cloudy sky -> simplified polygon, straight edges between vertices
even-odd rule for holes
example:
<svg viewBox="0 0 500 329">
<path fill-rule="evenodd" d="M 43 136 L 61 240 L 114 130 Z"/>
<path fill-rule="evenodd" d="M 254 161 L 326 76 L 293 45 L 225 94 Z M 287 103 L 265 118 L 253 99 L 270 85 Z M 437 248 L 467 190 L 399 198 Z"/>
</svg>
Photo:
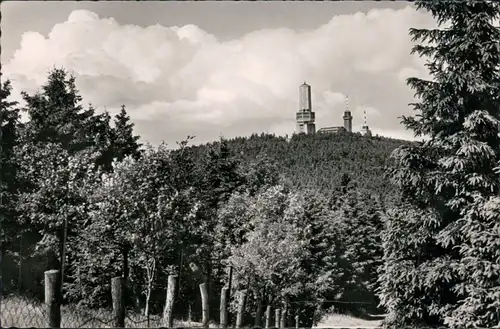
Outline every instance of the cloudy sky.
<svg viewBox="0 0 500 329">
<path fill-rule="evenodd" d="M 413 6 L 405 2 L 104 2 L 10 2 L 1 3 L 2 17 L 2 73 L 12 80 L 15 91 L 24 90 L 34 92 L 45 80 L 48 71 L 53 67 L 63 67 L 73 73 L 85 102 L 114 113 L 124 103 L 143 140 L 156 144 L 163 140 L 170 144 L 194 134 L 198 143 L 216 139 L 221 135 L 229 137 L 265 132 L 283 135 L 292 134 L 295 128 L 294 117 L 298 107 L 298 86 L 305 81 L 311 85 L 317 128 L 342 124 L 345 94 L 349 96 L 349 105 L 354 117 L 352 130 L 359 130 L 363 122 L 363 111 L 367 112 L 369 125 L 375 134 L 408 139 L 413 137 L 399 123 L 398 116 L 411 113 L 408 103 L 413 101 L 413 92 L 406 86 L 405 79 L 410 76 L 426 77 L 424 61 L 410 54 L 412 43 L 408 34 L 409 27 L 434 27 L 434 20 L 426 12 L 416 12 Z"/>
</svg>

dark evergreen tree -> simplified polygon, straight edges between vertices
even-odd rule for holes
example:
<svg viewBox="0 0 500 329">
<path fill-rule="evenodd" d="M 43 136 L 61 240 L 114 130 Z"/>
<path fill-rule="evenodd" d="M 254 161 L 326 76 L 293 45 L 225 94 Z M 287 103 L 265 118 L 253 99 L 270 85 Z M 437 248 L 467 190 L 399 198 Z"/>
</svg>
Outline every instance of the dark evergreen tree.
<svg viewBox="0 0 500 329">
<path fill-rule="evenodd" d="M 377 286 L 378 271 L 381 264 L 383 255 L 381 239 L 380 235 L 383 227 L 381 203 L 368 191 L 350 186 L 345 188 L 345 192 L 337 200 L 333 216 L 334 224 L 342 227 L 342 236 L 341 241 L 343 248 L 342 258 L 347 262 L 344 263 L 345 273 L 342 300 L 354 302 L 353 304 L 335 305 L 338 310 L 342 310 L 361 315 L 365 311 L 375 312 L 379 301 L 375 293 Z M 356 304 L 361 300 L 365 304 Z"/>
<path fill-rule="evenodd" d="M 17 166 L 14 155 L 14 149 L 18 141 L 19 110 L 16 107 L 18 103 L 7 99 L 10 97 L 12 88 L 9 79 L 0 85 L 0 182 L 0 240 L 1 250 L 5 250 L 7 246 L 17 234 L 14 226 L 15 218 L 14 208 L 16 192 L 16 176 Z"/>
<path fill-rule="evenodd" d="M 411 36 L 422 43 L 414 47 L 413 52 L 430 58 L 427 66 L 434 80 L 429 81 L 416 78 L 408 78 L 408 83 L 416 92 L 419 102 L 412 104 L 418 115 L 414 117 L 403 117 L 403 124 L 418 136 L 427 136 L 428 140 L 415 146 L 403 147 L 394 152 L 395 166 L 391 173 L 394 181 L 403 191 L 403 203 L 391 212 L 384 235 L 385 263 L 383 272 L 381 298 L 389 313 L 387 324 L 396 327 L 409 324 L 436 325 L 446 324 L 452 327 L 492 327 L 500 323 L 500 246 L 499 198 L 500 180 L 498 168 L 500 157 L 500 31 L 493 21 L 500 17 L 500 3 L 491 1 L 422 1 L 416 1 L 417 10 L 427 10 L 434 16 L 441 29 L 411 29 Z"/>
<path fill-rule="evenodd" d="M 24 110 L 28 116 L 28 121 L 20 128 L 20 141 L 14 150 L 20 167 L 17 184 L 19 199 L 16 206 L 19 224 L 18 230 L 23 236 L 23 244 L 19 247 L 20 254 L 31 249 L 31 256 L 42 257 L 43 261 L 30 256 L 23 266 L 30 266 L 34 273 L 29 279 L 42 275 L 47 268 L 57 268 L 64 244 L 70 252 L 70 241 L 77 237 L 79 222 L 85 221 L 86 193 L 85 188 L 91 187 L 90 181 L 85 181 L 96 173 L 96 164 L 109 169 L 110 161 L 102 161 L 109 148 L 109 122 L 104 115 L 96 115 L 93 106 L 85 109 L 80 104 L 82 100 L 76 87 L 75 78 L 62 69 L 55 69 L 48 73 L 47 81 L 38 93 L 30 94 L 23 92 L 22 96 L 26 103 Z"/>
<path fill-rule="evenodd" d="M 351 179 L 351 177 L 346 173 L 342 173 L 341 177 L 340 178 L 340 183 L 341 191 L 342 193 L 346 193 L 348 184 L 350 183 Z"/>
<path fill-rule="evenodd" d="M 241 186 L 252 196 L 259 192 L 259 191 L 276 185 L 280 183 L 280 174 L 279 169 L 275 161 L 274 161 L 265 155 L 258 155 L 254 162 L 246 163 L 242 163 L 240 167 L 242 176 L 244 177 L 244 184 Z"/>
<path fill-rule="evenodd" d="M 214 143 L 208 150 L 198 168 L 198 177 L 200 184 L 196 187 L 200 206 L 198 216 L 201 218 L 198 237 L 203 241 L 203 246 L 196 251 L 203 266 L 206 281 L 208 285 L 209 295 L 214 295 L 210 292 L 216 287 L 212 284 L 217 282 L 226 271 L 221 262 L 214 263 L 215 235 L 214 231 L 217 224 L 217 213 L 220 206 L 230 198 L 233 192 L 243 184 L 244 179 L 239 172 L 238 167 L 239 163 L 235 158 L 233 152 L 229 149 L 226 139 L 221 139 L 220 143 Z"/>
<path fill-rule="evenodd" d="M 19 112 L 17 108 L 17 102 L 9 100 L 12 88 L 9 79 L 0 85 L 0 253 L 2 272 L 2 278 L 3 282 L 2 287 L 3 291 L 7 292 L 12 289 L 11 283 L 17 283 L 18 286 L 19 273 L 16 269 L 20 258 L 15 256 L 19 250 L 20 235 L 19 228 L 16 218 L 16 212 L 15 207 L 17 196 L 17 170 L 18 168 L 14 153 L 14 150 L 18 142 Z"/>
<path fill-rule="evenodd" d="M 113 141 L 114 155 L 117 160 L 120 161 L 127 156 L 131 156 L 135 159 L 140 157 L 140 150 L 141 144 L 137 142 L 139 141 L 140 137 L 135 135 L 133 131 L 134 125 L 130 120 L 130 118 L 127 113 L 124 104 L 121 107 L 120 113 L 115 116 L 114 124 L 115 124 L 113 132 Z"/>
<path fill-rule="evenodd" d="M 111 117 L 107 110 L 100 114 L 95 114 L 95 110 L 91 104 L 89 107 L 94 113 L 88 120 L 87 129 L 87 135 L 90 140 L 93 140 L 92 146 L 93 150 L 99 154 L 96 160 L 96 165 L 106 172 L 112 171 L 112 165 L 114 158 L 114 147 L 113 143 L 114 139 L 114 130 L 110 125 Z"/>
<path fill-rule="evenodd" d="M 43 85 L 40 92 L 30 95 L 25 92 L 21 93 L 27 105 L 23 110 L 28 114 L 29 121 L 25 124 L 24 135 L 24 141 L 36 145 L 41 145 L 49 143 L 59 144 L 71 154 L 87 148 L 93 144 L 94 137 L 89 135 L 89 130 L 87 125 L 94 114 L 94 108 L 84 110 L 80 103 L 82 99 L 75 85 L 75 77 L 69 76 L 64 69 L 54 69 L 49 73 L 47 83 Z"/>
</svg>

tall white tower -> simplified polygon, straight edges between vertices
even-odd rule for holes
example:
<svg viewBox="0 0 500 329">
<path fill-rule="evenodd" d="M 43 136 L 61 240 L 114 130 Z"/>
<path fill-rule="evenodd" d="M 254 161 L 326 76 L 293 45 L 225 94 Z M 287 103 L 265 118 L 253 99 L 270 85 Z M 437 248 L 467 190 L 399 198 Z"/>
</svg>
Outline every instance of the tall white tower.
<svg viewBox="0 0 500 329">
<path fill-rule="evenodd" d="M 299 110 L 296 114 L 296 119 L 297 127 L 296 132 L 299 133 L 311 134 L 315 133 L 315 112 L 312 111 L 311 86 L 304 82 L 299 88 Z"/>
<path fill-rule="evenodd" d="M 364 125 L 362 127 L 362 132 L 361 130 L 362 135 L 370 137 L 372 136 L 371 129 L 370 131 L 368 124 L 367 126 L 366 111 L 365 109 L 364 114 Z"/>
<path fill-rule="evenodd" d="M 350 111 L 349 110 L 348 96 L 346 96 L 346 106 L 343 118 L 344 120 L 344 128 L 345 128 L 347 132 L 352 132 L 352 120 L 353 118 Z"/>
</svg>

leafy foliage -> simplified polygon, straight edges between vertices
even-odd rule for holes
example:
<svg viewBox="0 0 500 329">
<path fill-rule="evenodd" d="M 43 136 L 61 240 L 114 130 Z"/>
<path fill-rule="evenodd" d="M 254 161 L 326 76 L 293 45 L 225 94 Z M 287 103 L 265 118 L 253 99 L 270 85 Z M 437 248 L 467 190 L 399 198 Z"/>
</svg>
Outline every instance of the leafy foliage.
<svg viewBox="0 0 500 329">
<path fill-rule="evenodd" d="M 157 149 L 147 147 L 142 158 L 135 160 L 129 156 L 121 162 L 116 162 L 112 173 L 105 175 L 102 187 L 91 195 L 94 207 L 91 213 L 89 224 L 83 228 L 81 235 L 85 242 L 80 245 L 78 266 L 80 270 L 80 277 L 75 282 L 77 289 L 82 289 L 82 281 L 86 281 L 83 287 L 89 287 L 87 293 L 94 302 L 102 300 L 104 295 L 109 293 L 109 281 L 111 277 L 103 277 L 103 286 L 93 286 L 92 281 L 96 269 L 114 268 L 114 271 L 107 271 L 112 275 L 129 272 L 128 266 L 132 270 L 131 283 L 141 288 L 146 286 L 144 279 L 148 275 L 149 293 L 156 281 L 156 270 L 175 264 L 176 258 L 165 256 L 174 254 L 182 240 L 191 238 L 186 234 L 193 225 L 190 221 L 196 213 L 197 204 L 192 197 L 192 190 L 177 190 L 172 183 L 171 160 L 167 149 L 163 145 Z M 100 261 L 96 261 L 96 255 L 101 255 Z M 124 259 L 120 257 L 127 257 L 127 265 Z M 79 292 L 75 291 L 75 296 L 79 296 Z M 141 273 L 146 268 L 148 273 Z M 81 275 L 86 272 L 86 277 Z"/>
</svg>

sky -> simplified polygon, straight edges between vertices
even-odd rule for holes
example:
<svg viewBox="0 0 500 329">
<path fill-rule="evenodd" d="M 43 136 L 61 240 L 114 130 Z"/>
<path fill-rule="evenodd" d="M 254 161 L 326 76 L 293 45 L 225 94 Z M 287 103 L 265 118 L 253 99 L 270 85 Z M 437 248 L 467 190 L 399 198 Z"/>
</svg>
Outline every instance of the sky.
<svg viewBox="0 0 500 329">
<path fill-rule="evenodd" d="M 235 2 L 231 1 L 175 2 L 124 2 L 70 2 L 7 1 L 1 3 L 2 17 L 1 59 L 3 76 L 12 80 L 16 100 L 21 90 L 34 94 L 46 80 L 47 74 L 52 67 L 64 68 L 74 75 L 85 106 L 91 102 L 100 112 L 105 109 L 115 115 L 124 103 L 143 142 L 174 144 L 190 135 L 196 136 L 195 143 L 217 140 L 220 136 L 233 137 L 265 132 L 286 136 L 294 133 L 299 87 L 305 81 L 311 86 L 317 128 L 341 125 L 346 95 L 353 115 L 353 131 L 361 131 L 364 110 L 373 134 L 411 140 L 414 136 L 400 124 L 399 116 L 412 114 L 410 103 L 414 101 L 413 92 L 406 84 L 405 79 L 412 76 L 428 78 L 423 59 L 410 54 L 412 43 L 408 31 L 411 27 L 423 28 L 436 26 L 429 13 L 418 11 L 408 2 L 301 2 Z"/>
</svg>

